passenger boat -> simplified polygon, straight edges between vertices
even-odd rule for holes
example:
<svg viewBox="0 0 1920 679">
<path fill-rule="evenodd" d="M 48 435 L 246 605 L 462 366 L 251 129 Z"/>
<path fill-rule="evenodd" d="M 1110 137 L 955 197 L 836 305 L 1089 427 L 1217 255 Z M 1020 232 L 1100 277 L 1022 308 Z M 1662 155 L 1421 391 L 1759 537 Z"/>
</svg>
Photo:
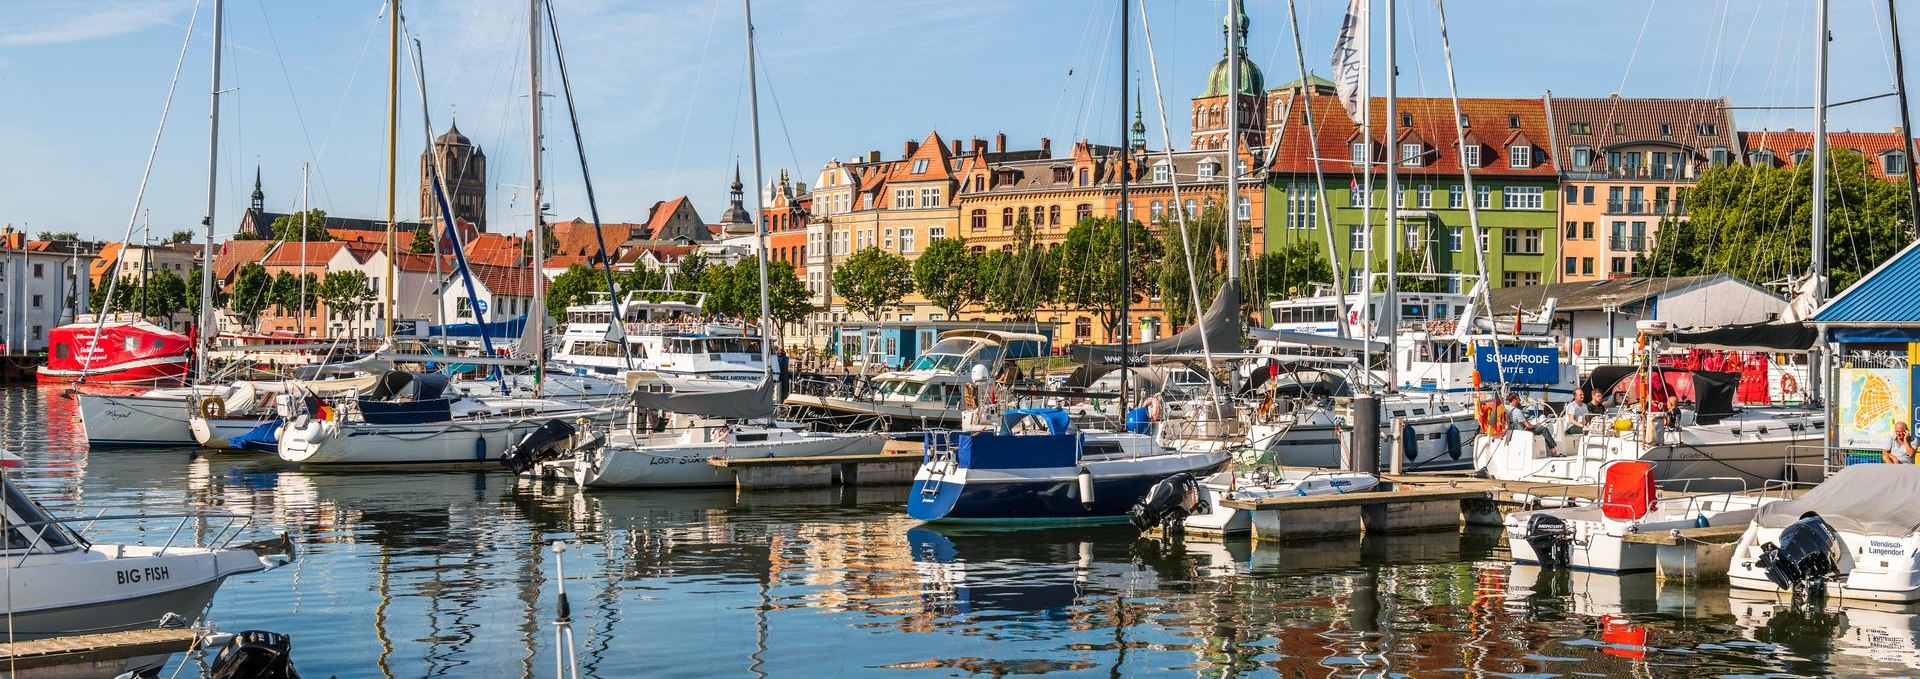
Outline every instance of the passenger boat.
<svg viewBox="0 0 1920 679">
<path fill-rule="evenodd" d="M 183 384 L 189 367 L 192 339 L 134 317 L 119 315 L 103 320 L 94 320 L 83 314 L 74 323 L 53 328 L 48 334 L 49 348 L 47 363 L 37 369 L 38 381 L 44 383 L 63 383 L 82 382 L 106 385 L 133 385 L 158 386 Z"/>
<path fill-rule="evenodd" d="M 152 628 L 172 613 L 192 622 L 203 612 L 224 580 L 232 576 L 269 570 L 291 562 L 296 557 L 286 537 L 244 544 L 232 544 L 248 519 L 239 516 L 161 515 L 98 516 L 81 519 L 59 519 L 26 496 L 11 480 L 0 480 L 4 486 L 8 556 L 6 587 L 8 592 L 7 635 L 15 640 Z M 84 537 L 74 524 L 83 521 L 90 527 L 98 522 L 145 523 L 150 530 L 160 520 L 184 526 L 195 520 L 211 520 L 219 537 L 211 547 L 174 544 L 175 537 L 160 545 L 95 544 Z"/>
<path fill-rule="evenodd" d="M 1745 525 L 1761 506 L 1783 498 L 1779 486 L 1754 492 L 1725 492 L 1682 495 L 1659 499 L 1653 462 L 1629 460 L 1610 463 L 1603 468 L 1598 503 L 1510 513 L 1503 521 L 1513 561 L 1545 567 L 1616 573 L 1652 571 L 1656 570 L 1658 545 L 1626 542 L 1630 534 L 1724 525 Z"/>
<path fill-rule="evenodd" d="M 552 420 L 602 422 L 611 418 L 612 412 L 575 402 L 548 399 L 478 398 L 446 396 L 447 381 L 442 375 L 395 372 L 387 374 L 369 396 L 354 400 L 351 410 L 338 409 L 324 399 L 313 397 L 304 400 L 279 431 L 277 446 L 280 459 L 297 464 L 333 468 L 488 468 L 495 465 L 508 446 Z"/>
<path fill-rule="evenodd" d="M 1223 451 L 1168 451 L 1147 434 L 1083 431 L 1073 427 L 1065 410 L 1049 409 L 1006 409 L 997 431 L 965 432 L 938 430 L 927 432 L 921 466 L 917 470 L 908 499 L 908 515 L 923 521 L 1020 522 L 1102 522 L 1127 520 L 1132 504 L 1162 480 L 1179 473 L 1202 475 L 1222 467 L 1230 457 Z"/>
<path fill-rule="evenodd" d="M 881 373 L 850 391 L 841 387 L 823 388 L 819 385 L 797 385 L 785 401 L 789 406 L 829 416 L 855 416 L 879 421 L 885 429 L 896 431 L 917 431 L 927 428 L 958 428 L 968 407 L 963 396 L 965 386 L 999 375 L 1008 361 L 1042 356 L 1047 337 L 1038 334 L 976 329 L 959 329 L 942 332 L 935 343 L 906 369 Z M 1011 399 L 1011 394 L 981 394 L 981 399 Z"/>
<path fill-rule="evenodd" d="M 672 377 L 753 381 L 765 372 L 761 360 L 761 338 L 750 336 L 733 326 L 700 321 L 701 307 L 706 293 L 668 290 L 633 290 L 615 304 L 605 292 L 594 292 L 589 303 L 568 307 L 558 349 L 550 359 L 571 374 L 613 379 L 629 370 L 645 370 Z M 618 327 L 611 321 L 616 309 L 622 318 Z"/>
<path fill-rule="evenodd" d="M 1824 597 L 1846 604 L 1853 601 L 1902 603 L 1920 601 L 1920 503 L 1920 465 L 1867 463 L 1847 466 L 1799 498 L 1772 503 L 1759 510 L 1735 546 L 1728 575 L 1731 587 L 1816 599 Z"/>
</svg>

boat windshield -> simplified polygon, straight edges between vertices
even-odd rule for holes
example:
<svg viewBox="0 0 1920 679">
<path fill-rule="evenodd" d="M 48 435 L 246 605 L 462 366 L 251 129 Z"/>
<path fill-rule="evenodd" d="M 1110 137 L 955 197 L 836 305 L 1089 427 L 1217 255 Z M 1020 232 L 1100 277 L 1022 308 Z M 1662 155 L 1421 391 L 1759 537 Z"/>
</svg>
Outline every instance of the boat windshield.
<svg viewBox="0 0 1920 679">
<path fill-rule="evenodd" d="M 63 551 L 73 547 L 77 540 L 67 527 L 54 521 L 46 510 L 23 493 L 10 481 L 4 481 L 4 489 L 7 511 L 6 520 L 6 550 L 11 551 L 30 550 L 40 552 L 50 552 Z"/>
<path fill-rule="evenodd" d="M 967 354 L 975 350 L 979 343 L 975 339 L 943 339 L 928 349 L 915 362 L 909 370 L 921 371 L 958 372 L 965 361 Z"/>
</svg>

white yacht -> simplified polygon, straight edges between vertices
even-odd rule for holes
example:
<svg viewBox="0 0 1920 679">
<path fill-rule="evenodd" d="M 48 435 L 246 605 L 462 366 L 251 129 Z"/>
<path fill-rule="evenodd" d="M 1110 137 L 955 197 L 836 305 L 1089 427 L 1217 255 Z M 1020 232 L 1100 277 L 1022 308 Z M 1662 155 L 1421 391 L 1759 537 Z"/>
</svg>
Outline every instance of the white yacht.
<svg viewBox="0 0 1920 679">
<path fill-rule="evenodd" d="M 1629 534 L 1724 525 L 1745 525 L 1764 504 L 1783 499 L 1784 484 L 1749 492 L 1687 493 L 1661 499 L 1657 493 L 1651 461 L 1629 460 L 1610 463 L 1604 468 L 1598 503 L 1509 513 L 1503 521 L 1513 561 L 1547 567 L 1615 573 L 1648 572 L 1656 570 L 1658 545 L 1626 542 Z"/>
<path fill-rule="evenodd" d="M 1039 357 L 1047 341 L 1043 335 L 979 329 L 947 330 L 906 369 L 881 373 L 868 380 L 871 386 L 852 393 L 841 391 L 809 392 L 800 388 L 786 398 L 787 405 L 828 416 L 864 416 L 878 419 L 894 431 L 916 431 L 926 428 L 955 428 L 961 426 L 963 414 L 972 406 L 965 402 L 968 385 L 999 374 L 1009 360 Z M 1013 396 L 996 383 L 973 395 L 979 401 L 1009 401 Z"/>
<path fill-rule="evenodd" d="M 645 370 L 668 376 L 753 381 L 765 373 L 761 358 L 761 338 L 748 335 L 738 327 L 702 321 L 700 311 L 706 293 L 664 290 L 630 290 L 616 305 L 605 292 L 596 292 L 589 303 L 567 307 L 565 326 L 551 360 L 576 374 L 614 379 L 628 370 Z M 616 307 L 622 317 L 618 327 L 612 321 Z"/>
<path fill-rule="evenodd" d="M 1847 466 L 1799 498 L 1774 503 L 1760 509 L 1735 547 L 1728 575 L 1732 588 L 1833 600 L 1845 605 L 1855 601 L 1900 603 L 1920 601 L 1920 504 L 1920 465 L 1866 463 Z"/>
<path fill-rule="evenodd" d="M 611 419 L 613 412 L 572 401 L 525 398 L 477 398 L 447 395 L 444 375 L 389 372 L 369 396 L 336 405 L 319 398 L 307 398 L 278 431 L 278 457 L 292 463 L 333 468 L 492 468 L 510 445 L 552 420 L 602 422 Z"/>
</svg>

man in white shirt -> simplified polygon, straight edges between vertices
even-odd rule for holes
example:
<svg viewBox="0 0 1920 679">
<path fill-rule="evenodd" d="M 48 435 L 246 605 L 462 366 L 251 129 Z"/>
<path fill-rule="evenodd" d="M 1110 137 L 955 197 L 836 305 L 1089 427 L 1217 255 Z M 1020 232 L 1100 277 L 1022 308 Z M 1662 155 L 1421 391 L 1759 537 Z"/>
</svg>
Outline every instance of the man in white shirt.
<svg viewBox="0 0 1920 679">
<path fill-rule="evenodd" d="M 1586 402 L 1586 393 L 1584 389 L 1576 389 L 1570 402 L 1564 414 L 1566 424 L 1565 433 L 1569 435 L 1584 434 L 1591 414 L 1589 407 Z"/>
<path fill-rule="evenodd" d="M 1912 464 L 1915 460 L 1915 448 L 1910 433 L 1909 426 L 1905 421 L 1896 420 L 1893 425 L 1893 433 L 1886 448 L 1883 452 L 1882 462 L 1892 464 Z"/>
</svg>

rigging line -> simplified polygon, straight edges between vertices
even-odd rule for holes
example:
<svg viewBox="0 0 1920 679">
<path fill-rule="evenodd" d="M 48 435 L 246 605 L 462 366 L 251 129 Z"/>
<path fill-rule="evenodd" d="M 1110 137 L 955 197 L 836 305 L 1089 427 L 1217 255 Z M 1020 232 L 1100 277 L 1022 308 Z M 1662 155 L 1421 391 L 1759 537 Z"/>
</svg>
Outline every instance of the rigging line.
<svg viewBox="0 0 1920 679">
<path fill-rule="evenodd" d="M 1633 50 L 1630 51 L 1628 60 L 1623 70 L 1621 81 L 1616 91 L 1623 92 L 1639 50 L 1643 43 L 1647 28 L 1650 24 L 1654 9 L 1657 4 L 1657 0 L 1649 0 L 1648 9 L 1638 33 Z"/>
<path fill-rule="evenodd" d="M 1337 317 L 1342 321 L 1335 324 L 1337 337 L 1347 337 L 1346 291 L 1341 279 L 1339 257 L 1334 250 L 1333 226 L 1326 205 L 1326 182 L 1319 151 L 1319 139 L 1312 112 L 1311 94 L 1307 82 L 1308 72 L 1306 68 L 1299 21 L 1294 0 L 1288 0 L 1288 14 L 1297 65 L 1301 72 L 1302 113 L 1308 137 L 1309 153 L 1313 160 L 1316 192 L 1311 206 L 1319 215 L 1328 249 L 1327 254 Z M 1291 257 L 1284 267 L 1291 269 Z M 1273 140 L 1277 150 L 1279 140 Z M 1285 129 L 1283 119 L 1281 130 Z"/>
<path fill-rule="evenodd" d="M 283 77 L 283 82 L 287 89 L 288 100 L 294 112 L 310 157 L 313 161 L 312 175 L 317 181 L 325 202 L 332 206 L 333 200 L 318 162 L 318 153 L 315 149 L 303 111 L 298 101 L 297 95 L 280 48 L 263 0 L 256 0 L 256 6 L 260 9 L 263 25 L 273 51 L 274 59 Z"/>
<path fill-rule="evenodd" d="M 1453 110 L 1453 120 L 1459 147 L 1464 148 L 1467 134 L 1466 126 L 1462 123 L 1457 83 L 1453 67 L 1450 42 L 1444 10 L 1444 0 L 1435 0 L 1436 15 L 1449 88 L 1449 97 Z M 1499 343 L 1499 324 L 1495 319 L 1497 311 L 1491 304 L 1484 247 L 1474 247 L 1474 253 L 1480 279 L 1477 286 L 1490 321 L 1489 332 L 1496 350 L 1494 356 L 1501 391 L 1508 391 L 1503 352 L 1497 350 Z M 1482 232 L 1478 211 L 1478 203 L 1471 172 L 1463 162 L 1461 172 L 1466 194 L 1471 196 L 1467 202 L 1470 230 L 1476 246 L 1480 243 Z M 1457 330 L 1464 338 L 1471 330 L 1467 328 Z M 1516 309 L 1516 326 L 1521 313 Z M 1388 256 L 1397 256 L 1396 252 Z"/>
<path fill-rule="evenodd" d="M 1727 71 L 1725 81 L 1717 90 L 1723 93 L 1730 90 L 1741 67 L 1744 63 L 1744 56 L 1753 39 L 1754 31 L 1757 26 L 1761 8 L 1765 6 L 1765 0 L 1761 0 L 1752 13 L 1752 19 L 1744 36 L 1739 49 Z"/>
<path fill-rule="evenodd" d="M 1075 70 L 1072 66 L 1080 55 L 1084 54 L 1088 42 L 1094 34 L 1094 24 L 1102 13 L 1098 12 L 1090 12 L 1083 24 L 1082 30 L 1072 54 L 1068 61 L 1069 67 L 1067 74 L 1063 76 L 1060 90 L 1056 98 L 1056 104 L 1047 124 L 1043 129 L 1051 136 L 1056 130 L 1054 126 L 1058 123 L 1061 111 L 1071 91 L 1073 84 L 1073 74 Z"/>
<path fill-rule="evenodd" d="M 138 223 L 144 198 L 177 87 L 201 6 L 200 0 L 196 0 L 187 25 L 187 29 L 163 103 L 161 114 L 141 177 L 122 241 L 129 243 Z M 106 319 L 111 311 L 111 303 L 121 272 L 116 271 L 110 278 L 100 312 L 97 316 L 92 336 L 93 342 L 98 342 Z M 88 353 L 82 361 L 83 371 L 90 366 L 92 354 Z M 218 52 L 218 45 L 213 48 Z"/>
<path fill-rule="evenodd" d="M 776 109 L 776 116 L 780 123 L 782 132 L 786 139 L 794 169 L 796 173 L 801 169 L 793 143 L 793 139 L 789 130 L 778 98 L 777 91 L 774 87 L 773 80 L 768 61 L 760 47 L 756 43 L 755 50 L 765 84 L 764 88 L 768 90 Z M 765 200 L 763 196 L 755 199 L 756 201 Z"/>
<path fill-rule="evenodd" d="M 1185 211 L 1177 207 L 1181 200 L 1181 196 L 1177 172 L 1169 172 L 1169 179 L 1175 204 L 1174 219 L 1180 237 L 1188 286 L 1196 324 L 1204 311 L 1199 291 L 1191 238 L 1187 226 Z M 1147 60 L 1151 71 L 1163 144 L 1162 158 L 1171 171 L 1175 169 L 1163 91 L 1146 8 L 1146 0 L 1139 0 L 1142 33 L 1147 51 Z M 1237 146 L 1237 131 L 1228 130 L 1227 167 L 1229 173 L 1238 174 Z M 1212 357 L 1213 350 L 1206 332 L 1200 334 L 1209 376 L 1217 370 Z M 1239 82 L 1227 84 L 1229 105 L 1237 106 Z M 1215 403 L 1220 401 L 1221 396 L 1216 380 L 1208 379 Z M 1120 228 L 1129 229 L 1133 211 L 1127 208 L 1128 220 L 1122 222 Z M 1230 18 L 1235 8 L 1235 1 L 1229 0 L 1227 10 Z M 1127 140 L 1123 140 L 1123 153 L 1131 153 L 1131 149 L 1124 147 Z M 1237 256 L 1238 252 L 1226 252 L 1227 257 Z M 1236 55 L 1229 53 L 1228 58 L 1233 59 Z"/>
<path fill-rule="evenodd" d="M 678 172 L 683 155 L 687 135 L 698 99 L 698 95 L 687 97 L 687 111 L 683 118 L 683 124 L 677 144 L 667 186 L 667 195 L 673 195 L 676 191 Z M 712 41 L 717 25 L 717 18 L 722 0 L 714 0 L 707 34 L 701 53 L 701 60 L 696 72 L 693 91 L 697 93 L 699 84 L 704 82 L 704 72 L 707 65 Z"/>
<path fill-rule="evenodd" d="M 1110 39 L 1098 43 L 1100 56 L 1091 78 L 1086 79 L 1086 85 L 1082 92 L 1081 116 L 1079 121 L 1074 128 L 1073 138 L 1078 139 L 1086 137 L 1086 131 L 1095 108 L 1103 106 L 1096 101 L 1104 100 L 1105 70 L 1112 52 L 1117 50 L 1110 47 L 1117 31 L 1103 31 Z M 1104 29 L 1110 24 L 1102 23 L 1100 28 Z"/>
<path fill-rule="evenodd" d="M 314 164 L 319 165 L 330 145 L 333 133 L 336 128 L 365 60 L 373 39 L 382 23 L 376 16 L 368 25 L 367 35 L 352 71 L 344 87 L 335 112 L 330 120 L 326 133 L 314 158 Z"/>
</svg>

